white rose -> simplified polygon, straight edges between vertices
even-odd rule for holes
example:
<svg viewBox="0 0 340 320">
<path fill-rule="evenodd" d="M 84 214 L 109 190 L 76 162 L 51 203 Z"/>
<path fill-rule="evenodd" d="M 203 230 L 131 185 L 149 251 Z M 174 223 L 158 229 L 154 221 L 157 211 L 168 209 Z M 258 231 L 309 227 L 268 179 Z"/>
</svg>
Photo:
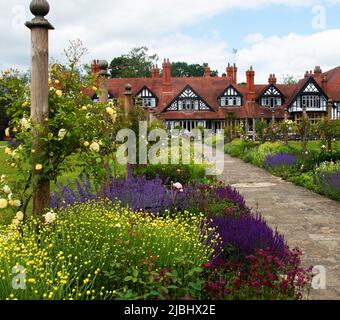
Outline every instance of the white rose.
<svg viewBox="0 0 340 320">
<path fill-rule="evenodd" d="M 23 221 L 24 217 L 24 215 L 22 211 L 20 211 L 16 213 L 16 219 L 20 221 Z"/>
<path fill-rule="evenodd" d="M 11 192 L 11 190 L 8 185 L 6 185 L 3 187 L 3 191 L 7 194 L 10 194 Z"/>
<path fill-rule="evenodd" d="M 56 219 L 56 213 L 55 213 L 51 211 L 52 212 L 47 212 L 45 215 L 45 221 L 48 223 L 53 223 Z"/>
<path fill-rule="evenodd" d="M 15 207 L 20 207 L 21 205 L 21 201 L 19 200 L 14 200 L 13 204 L 14 204 Z"/>
<path fill-rule="evenodd" d="M 6 178 L 6 175 L 1 175 L 0 180 L 0 182 L 4 182 Z"/>
<path fill-rule="evenodd" d="M 58 137 L 62 140 L 65 138 L 67 132 L 66 129 L 60 129 L 58 133 Z"/>
<path fill-rule="evenodd" d="M 30 121 L 27 119 L 26 118 L 22 118 L 21 123 L 21 124 L 24 129 L 29 129 L 30 127 Z"/>
<path fill-rule="evenodd" d="M 100 149 L 100 147 L 98 143 L 97 142 L 93 142 L 90 146 L 91 147 L 89 147 L 91 151 L 93 151 L 98 152 Z"/>
</svg>

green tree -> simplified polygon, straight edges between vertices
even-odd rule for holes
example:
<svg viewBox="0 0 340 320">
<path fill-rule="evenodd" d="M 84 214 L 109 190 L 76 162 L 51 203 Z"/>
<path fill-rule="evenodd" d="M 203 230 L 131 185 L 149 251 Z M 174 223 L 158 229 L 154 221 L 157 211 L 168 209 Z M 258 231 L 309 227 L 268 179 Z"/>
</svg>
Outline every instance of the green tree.
<svg viewBox="0 0 340 320">
<path fill-rule="evenodd" d="M 146 47 L 139 47 L 133 49 L 127 54 L 122 55 L 113 59 L 110 64 L 110 72 L 112 78 L 119 78 L 142 77 L 146 77 L 150 76 L 151 72 L 152 66 L 157 63 L 158 59 L 159 59 L 157 54 L 149 55 L 148 52 L 149 49 Z"/>
<path fill-rule="evenodd" d="M 173 62 L 171 66 L 171 75 L 174 77 L 202 77 L 204 74 L 204 67 L 208 65 L 204 63 L 203 65 L 197 64 L 189 64 L 185 62 Z M 211 72 L 211 76 L 216 76 L 218 75 L 218 71 L 214 70 L 212 71 Z"/>
<path fill-rule="evenodd" d="M 292 75 L 283 75 L 282 79 L 282 83 L 285 84 L 289 85 L 296 84 L 298 82 L 297 78 Z"/>
</svg>

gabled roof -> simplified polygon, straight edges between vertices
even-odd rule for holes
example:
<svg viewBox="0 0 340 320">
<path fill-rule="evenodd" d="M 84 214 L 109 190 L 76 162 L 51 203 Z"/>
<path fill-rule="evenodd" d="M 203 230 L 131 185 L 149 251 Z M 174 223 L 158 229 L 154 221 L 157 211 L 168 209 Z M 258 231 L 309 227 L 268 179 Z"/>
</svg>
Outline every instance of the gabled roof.
<svg viewBox="0 0 340 320">
<path fill-rule="evenodd" d="M 237 89 L 234 84 L 231 84 L 227 87 L 226 87 L 218 97 L 219 98 L 223 97 L 225 92 L 231 88 L 235 90 L 238 94 L 238 96 L 239 94 L 242 98 L 243 96 Z"/>
<path fill-rule="evenodd" d="M 258 95 L 256 99 L 258 99 L 262 97 L 269 89 L 273 87 L 278 91 L 281 96 L 285 98 L 286 96 L 287 95 L 283 94 L 276 84 L 268 84 Z"/>
<path fill-rule="evenodd" d="M 306 77 L 298 82 L 294 92 L 293 93 L 290 97 L 290 98 L 287 102 L 287 104 L 288 106 L 292 104 L 295 99 L 296 99 L 298 95 L 300 95 L 303 91 L 308 85 L 309 83 L 313 83 L 317 88 L 320 91 L 325 95 L 328 100 L 328 96 L 323 89 L 322 89 L 320 84 L 316 81 L 314 77 L 310 76 L 308 77 Z"/>
<path fill-rule="evenodd" d="M 171 79 L 171 88 L 170 92 L 163 92 L 163 78 L 117 78 L 109 80 L 109 92 L 115 97 L 124 97 L 125 86 L 128 82 L 132 87 L 132 94 L 136 95 L 145 87 L 155 95 L 158 99 L 157 107 L 153 110 L 165 119 L 224 119 L 229 112 L 234 113 L 237 118 L 271 118 L 272 113 L 269 107 L 261 106 L 257 103 L 257 99 L 267 90 L 271 87 L 271 84 L 255 84 L 254 88 L 256 101 L 247 101 L 247 93 L 246 84 L 235 84 L 226 77 L 176 77 Z M 283 118 L 284 111 L 304 88 L 308 82 L 313 81 L 316 85 L 326 96 L 336 101 L 340 101 L 340 67 L 338 67 L 323 73 L 318 77 L 311 75 L 302 79 L 295 84 L 275 84 L 274 87 L 285 97 L 283 105 L 276 108 L 275 115 Z M 179 111 L 163 112 L 188 85 L 214 111 Z M 235 106 L 220 107 L 219 99 L 229 87 L 233 87 L 242 97 L 242 106 Z M 326 76 L 328 81 L 327 84 L 321 80 Z"/>
</svg>

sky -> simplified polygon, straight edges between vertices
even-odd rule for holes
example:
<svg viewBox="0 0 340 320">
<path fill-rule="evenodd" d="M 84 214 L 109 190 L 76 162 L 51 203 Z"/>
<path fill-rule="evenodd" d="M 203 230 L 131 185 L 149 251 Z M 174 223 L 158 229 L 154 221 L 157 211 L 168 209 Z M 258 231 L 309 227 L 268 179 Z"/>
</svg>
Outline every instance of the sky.
<svg viewBox="0 0 340 320">
<path fill-rule="evenodd" d="M 274 73 L 280 82 L 285 75 L 291 75 L 302 78 L 306 70 L 312 70 L 318 64 L 324 71 L 340 65 L 340 0 L 160 0 L 102 0 L 98 1 L 84 0 L 49 0 L 51 10 L 47 17 L 56 29 L 50 32 L 50 57 L 64 63 L 63 50 L 67 47 L 69 40 L 81 39 L 90 52 L 82 62 L 87 63 L 94 59 L 105 59 L 109 61 L 114 57 L 127 53 L 134 47 L 147 46 L 150 54 L 157 53 L 160 58 L 159 66 L 165 57 L 173 61 L 185 61 L 189 63 L 208 63 L 212 69 L 217 69 L 221 75 L 225 70 L 228 62 L 238 64 L 238 81 L 245 81 L 245 72 L 251 65 L 255 69 L 255 83 L 266 83 L 269 75 Z M 15 68 L 27 70 L 30 64 L 30 31 L 24 26 L 24 22 L 33 18 L 29 10 L 29 0 L 2 0 L 0 4 L 0 69 Z"/>
</svg>

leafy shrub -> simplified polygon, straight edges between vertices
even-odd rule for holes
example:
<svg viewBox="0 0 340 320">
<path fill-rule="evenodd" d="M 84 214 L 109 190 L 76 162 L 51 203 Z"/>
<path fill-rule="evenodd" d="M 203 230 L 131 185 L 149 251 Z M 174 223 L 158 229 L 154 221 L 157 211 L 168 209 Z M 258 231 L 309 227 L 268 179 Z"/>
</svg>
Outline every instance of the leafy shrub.
<svg viewBox="0 0 340 320">
<path fill-rule="evenodd" d="M 248 150 L 250 150 L 255 147 L 255 142 L 251 140 L 249 140 L 243 139 L 245 140 L 238 139 L 234 139 L 230 144 L 226 144 L 224 149 L 225 153 L 226 153 L 233 157 L 238 157 Z"/>
<path fill-rule="evenodd" d="M 314 180 L 314 176 L 313 172 L 306 172 L 308 173 L 303 173 L 299 175 L 291 176 L 289 179 L 289 180 L 297 185 L 307 188 L 313 191 L 313 192 L 320 193 L 320 189 L 315 185 Z"/>
<path fill-rule="evenodd" d="M 295 172 L 296 168 L 297 158 L 294 154 L 284 153 L 276 153 L 278 154 L 271 155 L 271 154 L 267 155 L 264 161 L 264 167 L 269 170 L 275 174 L 283 177 L 286 178 Z"/>
<path fill-rule="evenodd" d="M 333 162 L 325 162 L 320 165 L 316 170 L 314 177 L 314 181 L 315 185 L 319 188 L 322 193 L 336 200 L 340 200 L 340 162 L 335 163 Z"/>
<path fill-rule="evenodd" d="M 219 244 L 219 237 L 202 216 L 198 217 L 187 213 L 170 217 L 159 217 L 141 212 L 135 213 L 108 202 L 88 202 L 57 210 L 55 222 L 42 224 L 37 220 L 30 220 L 18 230 L 11 227 L 0 227 L 0 270 L 2 274 L 0 281 L 0 299 L 12 298 L 25 299 L 113 299 L 121 296 L 128 297 L 128 291 L 135 297 L 157 298 L 159 292 L 151 292 L 157 290 L 161 270 L 165 268 L 176 268 L 181 276 L 186 274 L 194 267 L 199 267 L 211 258 Z M 12 267 L 26 277 L 26 290 L 16 290 L 12 288 Z M 39 234 L 33 231 L 39 227 Z M 179 276 L 184 283 L 186 278 Z M 183 287 L 189 284 L 183 283 Z"/>
<path fill-rule="evenodd" d="M 133 166 L 132 172 L 134 176 L 144 176 L 148 179 L 152 179 L 158 176 L 164 181 L 162 182 L 171 181 L 175 182 L 179 181 L 182 183 L 188 183 L 195 180 L 202 181 L 206 180 L 206 165 L 193 164 L 189 164 L 167 165 L 158 164 L 156 165 L 141 165 Z"/>
</svg>

